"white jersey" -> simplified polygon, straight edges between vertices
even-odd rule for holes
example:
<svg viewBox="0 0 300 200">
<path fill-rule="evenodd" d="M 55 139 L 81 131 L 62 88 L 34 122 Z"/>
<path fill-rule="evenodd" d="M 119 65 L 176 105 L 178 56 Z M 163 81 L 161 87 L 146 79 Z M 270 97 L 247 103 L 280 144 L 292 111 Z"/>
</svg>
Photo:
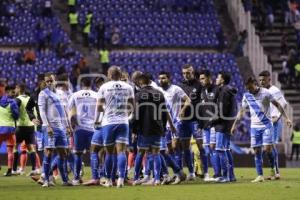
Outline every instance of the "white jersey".
<svg viewBox="0 0 300 200">
<path fill-rule="evenodd" d="M 92 90 L 81 90 L 77 92 L 76 92 L 71 96 L 69 101 L 68 110 L 70 111 L 75 108 L 76 110 L 76 117 L 78 124 L 78 129 L 82 129 L 90 131 L 94 131 L 94 125 L 96 113 L 97 95 L 97 93 Z"/>
<path fill-rule="evenodd" d="M 38 103 L 40 114 L 42 120 L 43 126 L 49 126 L 52 128 L 57 128 L 63 130 L 68 126 L 67 117 L 62 103 L 59 98 L 57 94 L 47 88 L 46 88 L 40 92 L 38 98 Z"/>
<path fill-rule="evenodd" d="M 101 86 L 99 90 L 98 98 L 100 99 L 104 99 L 105 103 L 104 115 L 103 116 L 101 125 L 104 126 L 114 124 L 128 124 L 129 117 L 127 107 L 128 103 L 128 99 L 132 98 L 133 100 L 134 98 L 134 93 L 133 88 L 129 84 L 122 81 L 109 81 Z"/>
<path fill-rule="evenodd" d="M 160 89 L 164 91 L 163 92 L 166 102 L 168 110 L 172 118 L 174 124 L 175 123 L 179 121 L 180 121 L 179 116 L 182 105 L 182 101 L 185 96 L 187 96 L 186 94 L 179 86 L 175 85 L 170 85 L 170 87 L 169 88 L 165 90 L 162 88 Z"/>
<path fill-rule="evenodd" d="M 263 128 L 271 124 L 270 107 L 271 101 L 275 100 L 274 99 L 274 98 L 268 90 L 269 89 L 261 88 L 260 89 L 257 94 L 246 93 L 244 94 L 242 102 L 242 106 L 244 109 L 248 108 L 250 109 L 251 121 L 251 128 Z"/>
<path fill-rule="evenodd" d="M 61 88 L 57 87 L 55 92 L 59 98 L 61 102 L 64 106 L 66 108 L 68 104 L 69 99 L 72 94 L 70 91 L 65 91 Z"/>
<path fill-rule="evenodd" d="M 283 108 L 287 105 L 287 101 L 285 100 L 284 96 L 280 90 L 276 86 L 272 86 L 268 89 L 269 91 L 277 102 L 279 102 L 279 103 Z M 280 113 L 278 109 L 272 104 L 271 105 L 271 117 L 276 117 L 276 118 L 280 117 L 281 114 Z"/>
</svg>

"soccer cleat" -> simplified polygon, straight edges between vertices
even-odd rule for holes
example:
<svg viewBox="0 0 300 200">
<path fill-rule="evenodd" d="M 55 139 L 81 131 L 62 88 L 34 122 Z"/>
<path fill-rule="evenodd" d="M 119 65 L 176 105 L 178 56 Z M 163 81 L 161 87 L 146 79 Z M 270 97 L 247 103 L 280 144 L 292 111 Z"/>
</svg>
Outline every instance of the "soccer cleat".
<svg viewBox="0 0 300 200">
<path fill-rule="evenodd" d="M 163 182 L 162 180 L 161 185 L 167 185 L 171 183 L 172 179 L 169 175 L 163 175 Z"/>
<path fill-rule="evenodd" d="M 17 173 L 22 176 L 23 175 L 25 174 L 25 170 L 21 168 L 19 169 L 18 169 Z"/>
<path fill-rule="evenodd" d="M 80 180 L 72 180 L 72 185 L 75 186 L 80 186 L 81 185 Z"/>
<path fill-rule="evenodd" d="M 191 174 L 191 173 L 186 177 L 186 181 L 195 181 L 196 179 L 196 177 L 194 173 Z"/>
<path fill-rule="evenodd" d="M 275 174 L 275 180 L 280 180 L 280 174 Z"/>
<path fill-rule="evenodd" d="M 50 185 L 48 181 L 45 181 L 42 186 L 43 188 L 50 187 Z"/>
<path fill-rule="evenodd" d="M 124 179 L 122 178 L 118 178 L 117 184 L 117 188 L 121 188 L 124 187 Z"/>
<path fill-rule="evenodd" d="M 37 170 L 35 170 L 31 171 L 31 172 L 27 174 L 27 176 L 31 176 L 38 175 L 39 174 Z"/>
<path fill-rule="evenodd" d="M 19 176 L 18 171 L 16 171 L 12 170 L 12 175 L 17 176 L 18 174 Z"/>
<path fill-rule="evenodd" d="M 150 179 L 146 182 L 142 183 L 143 186 L 153 186 L 154 184 L 154 179 Z"/>
<path fill-rule="evenodd" d="M 227 183 L 231 181 L 227 178 L 221 177 L 217 178 L 215 180 L 216 183 Z"/>
<path fill-rule="evenodd" d="M 13 171 L 9 170 L 7 172 L 3 174 L 4 176 L 8 177 L 12 176 L 12 172 Z"/>
<path fill-rule="evenodd" d="M 257 178 L 251 181 L 253 183 L 264 182 L 264 177 L 262 176 L 258 176 Z"/>
<path fill-rule="evenodd" d="M 104 177 L 101 177 L 100 180 L 100 184 L 106 184 L 104 183 L 108 180 Z"/>
<path fill-rule="evenodd" d="M 143 179 L 140 180 L 140 184 L 146 183 L 147 182 L 151 180 L 149 175 L 145 175 Z"/>
<path fill-rule="evenodd" d="M 91 179 L 91 180 L 84 183 L 82 184 L 85 186 L 93 186 L 100 185 L 100 184 L 99 180 Z"/>
<path fill-rule="evenodd" d="M 160 180 L 155 180 L 157 181 L 154 181 L 153 185 L 156 186 L 162 185 L 161 184 Z"/>
<path fill-rule="evenodd" d="M 176 185 L 180 183 L 186 179 L 186 174 L 182 172 L 181 172 L 173 178 L 174 182 L 173 180 L 172 185 Z"/>
<path fill-rule="evenodd" d="M 140 180 L 136 180 L 132 182 L 132 186 L 134 186 L 141 185 L 141 184 Z"/>
<path fill-rule="evenodd" d="M 214 182 L 217 180 L 214 178 L 209 177 L 209 175 L 207 172 L 204 176 L 204 180 L 203 178 L 204 182 Z"/>
<path fill-rule="evenodd" d="M 108 179 L 104 184 L 100 184 L 104 187 L 108 187 L 107 188 L 113 187 L 113 184 L 111 179 Z"/>
<path fill-rule="evenodd" d="M 67 182 L 63 182 L 62 185 L 63 186 L 73 186 L 72 182 L 68 181 Z"/>
<path fill-rule="evenodd" d="M 269 172 L 271 172 L 269 177 L 266 178 L 266 180 L 274 180 L 275 178 L 275 169 L 271 169 L 271 171 Z"/>
</svg>

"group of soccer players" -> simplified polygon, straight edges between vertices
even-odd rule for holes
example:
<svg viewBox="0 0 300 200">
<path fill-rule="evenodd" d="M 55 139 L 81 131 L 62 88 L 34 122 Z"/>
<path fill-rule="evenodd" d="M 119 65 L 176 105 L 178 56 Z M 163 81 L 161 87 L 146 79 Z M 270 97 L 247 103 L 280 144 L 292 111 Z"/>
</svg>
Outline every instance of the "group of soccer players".
<svg viewBox="0 0 300 200">
<path fill-rule="evenodd" d="M 251 118 L 251 145 L 255 150 L 255 163 L 258 176 L 253 182 L 264 182 L 262 167 L 262 156 L 264 152 L 268 155 L 272 171 L 270 179 L 279 179 L 278 158 L 276 147 L 281 129 L 283 116 L 289 126 L 293 125 L 284 112 L 284 108 L 287 104 L 280 90 L 271 84 L 270 73 L 264 70 L 259 76 L 259 83 L 251 76 L 246 82 L 246 87 L 249 92 L 245 93 L 243 97 L 241 110 L 237 114 L 236 89 L 230 86 L 231 74 L 226 72 L 218 72 L 215 83 L 209 70 L 203 70 L 197 74 L 192 65 L 186 65 L 181 68 L 184 79 L 180 85 L 173 85 L 170 73 L 162 71 L 158 74 L 159 86 L 153 81 L 151 75 L 137 71 L 132 74 L 131 80 L 126 72 L 122 72 L 119 67 L 113 66 L 108 70 L 107 79 L 83 77 L 80 81 L 81 89 L 74 93 L 70 92 L 68 85 L 67 77 L 57 80 L 53 73 L 45 73 L 43 85 L 35 103 L 29 95 L 25 95 L 23 86 L 19 99 L 23 102 L 8 108 L 4 101 L 5 94 L 1 97 L 0 108 L 7 109 L 6 113 L 10 118 L 0 119 L 1 123 L 8 123 L 9 119 L 13 122 L 6 134 L 14 132 L 14 121 L 19 120 L 18 124 L 33 127 L 33 123 L 41 125 L 41 134 L 37 135 L 38 148 L 44 151 L 43 157 L 42 174 L 39 179 L 33 178 L 44 187 L 55 186 L 55 180 L 53 174 L 57 168 L 64 186 L 91 185 L 101 185 L 105 187 L 123 187 L 126 181 L 133 185 L 151 185 L 178 184 L 183 181 L 192 181 L 196 179 L 193 154 L 191 150 L 191 138 L 195 140 L 200 153 L 204 182 L 210 182 L 227 183 L 236 181 L 234 171 L 232 154 L 230 148 L 230 136 L 234 134 L 237 121 L 241 119 L 245 111 L 249 110 Z M 82 155 L 88 150 L 90 154 L 91 180 L 86 182 L 82 181 L 83 170 L 82 161 Z M 129 181 L 130 174 L 128 168 L 131 162 L 128 158 L 134 156 L 134 170 L 133 179 Z M 24 140 L 29 152 L 34 152 L 33 138 Z M 208 172 L 209 164 L 213 167 L 214 175 L 210 177 Z M 20 135 L 35 131 L 22 128 Z M 69 181 L 68 172 L 69 167 L 73 174 L 73 180 Z M 23 120 L 15 113 L 14 109 L 23 114 Z M 183 170 L 184 162 L 188 170 L 187 176 Z M 174 176 L 170 177 L 168 167 L 173 170 Z M 33 162 L 36 162 L 34 154 L 30 154 Z M 34 114 L 33 107 L 34 103 L 38 112 Z M 0 124 L 0 132 L 2 127 L 8 126 Z"/>
</svg>

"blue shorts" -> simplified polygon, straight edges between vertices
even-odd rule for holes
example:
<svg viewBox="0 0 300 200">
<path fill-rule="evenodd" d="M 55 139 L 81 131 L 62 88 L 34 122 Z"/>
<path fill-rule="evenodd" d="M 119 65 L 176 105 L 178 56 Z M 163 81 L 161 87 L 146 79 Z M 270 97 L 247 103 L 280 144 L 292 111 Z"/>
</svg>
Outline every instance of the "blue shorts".
<svg viewBox="0 0 300 200">
<path fill-rule="evenodd" d="M 197 121 L 182 121 L 178 123 L 176 127 L 178 132 L 178 135 L 179 139 L 191 139 L 192 135 L 193 136 L 195 140 L 203 139 L 202 138 L 202 134 L 198 130 L 199 125 Z"/>
<path fill-rule="evenodd" d="M 223 133 L 219 132 L 216 132 L 216 150 L 221 151 L 225 151 L 230 149 L 230 135 L 228 134 Z"/>
<path fill-rule="evenodd" d="M 138 149 L 149 150 L 151 148 L 159 148 L 163 145 L 161 145 L 162 140 L 161 138 L 163 137 L 159 136 L 148 136 L 138 135 L 138 139 L 137 143 Z"/>
<path fill-rule="evenodd" d="M 214 129 L 215 128 L 212 128 L 208 129 L 203 129 L 203 145 L 206 145 L 207 146 L 211 144 L 216 144 L 216 133 Z"/>
<path fill-rule="evenodd" d="M 127 124 L 114 124 L 110 125 L 107 125 L 102 127 L 103 135 L 103 144 L 104 146 L 108 146 L 113 145 L 117 143 L 126 144 L 128 145 L 129 143 L 129 125 Z"/>
<path fill-rule="evenodd" d="M 74 133 L 74 148 L 75 152 L 83 152 L 85 150 L 89 150 L 91 145 L 91 142 L 93 135 L 94 132 L 93 131 L 89 131 L 81 129 L 76 129 Z"/>
<path fill-rule="evenodd" d="M 53 129 L 54 134 L 53 135 L 52 137 L 49 137 L 47 132 L 47 128 L 45 127 L 43 131 L 44 148 L 48 149 L 49 148 L 68 148 L 68 143 L 66 133 L 65 131 L 60 129 L 54 128 Z"/>
<path fill-rule="evenodd" d="M 260 147 L 264 145 L 272 145 L 273 143 L 273 139 L 272 128 L 251 128 L 251 147 Z"/>
<path fill-rule="evenodd" d="M 168 149 L 168 145 L 167 147 L 168 144 L 167 141 L 167 137 L 166 136 L 162 136 L 161 139 L 161 143 L 160 150 L 167 150 Z"/>
<path fill-rule="evenodd" d="M 279 119 L 277 122 L 273 123 L 273 142 L 274 144 L 278 144 L 280 140 L 282 132 L 282 119 Z"/>
<path fill-rule="evenodd" d="M 43 132 L 39 131 L 35 131 L 36 140 L 37 150 L 38 151 L 43 151 L 44 149 L 44 144 L 43 137 L 44 139 Z"/>
<path fill-rule="evenodd" d="M 103 146 L 103 133 L 102 128 L 97 128 L 92 136 L 91 143 L 91 144 L 99 146 Z"/>
</svg>

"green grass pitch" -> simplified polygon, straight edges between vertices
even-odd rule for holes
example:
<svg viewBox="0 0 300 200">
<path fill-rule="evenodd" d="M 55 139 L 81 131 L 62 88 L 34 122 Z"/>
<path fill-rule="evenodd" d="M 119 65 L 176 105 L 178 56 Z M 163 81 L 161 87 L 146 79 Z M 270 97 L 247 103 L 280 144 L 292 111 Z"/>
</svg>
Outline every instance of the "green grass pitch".
<svg viewBox="0 0 300 200">
<path fill-rule="evenodd" d="M 235 183 L 225 184 L 205 183 L 198 178 L 196 182 L 190 183 L 184 183 L 174 186 L 160 186 L 156 187 L 146 186 L 126 186 L 120 189 L 114 188 L 104 188 L 100 186 L 88 187 L 81 186 L 73 187 L 63 187 L 58 184 L 54 187 L 48 188 L 43 188 L 35 183 L 28 177 L 24 176 L 12 177 L 6 177 L 0 176 L 0 200 L 66 200 L 64 199 L 73 200 L 170 200 L 244 200 L 275 200 L 279 199 L 286 200 L 300 200 L 300 169 L 281 169 L 281 173 L 282 179 L 278 181 L 267 181 L 255 184 L 249 182 L 256 176 L 255 169 L 241 168 L 236 170 L 236 175 L 239 180 Z M 86 168 L 86 173 L 84 179 L 88 179 L 90 175 L 89 168 Z M 269 169 L 265 169 L 265 174 L 268 175 Z M 7 170 L 2 168 L 1 174 Z"/>
</svg>

